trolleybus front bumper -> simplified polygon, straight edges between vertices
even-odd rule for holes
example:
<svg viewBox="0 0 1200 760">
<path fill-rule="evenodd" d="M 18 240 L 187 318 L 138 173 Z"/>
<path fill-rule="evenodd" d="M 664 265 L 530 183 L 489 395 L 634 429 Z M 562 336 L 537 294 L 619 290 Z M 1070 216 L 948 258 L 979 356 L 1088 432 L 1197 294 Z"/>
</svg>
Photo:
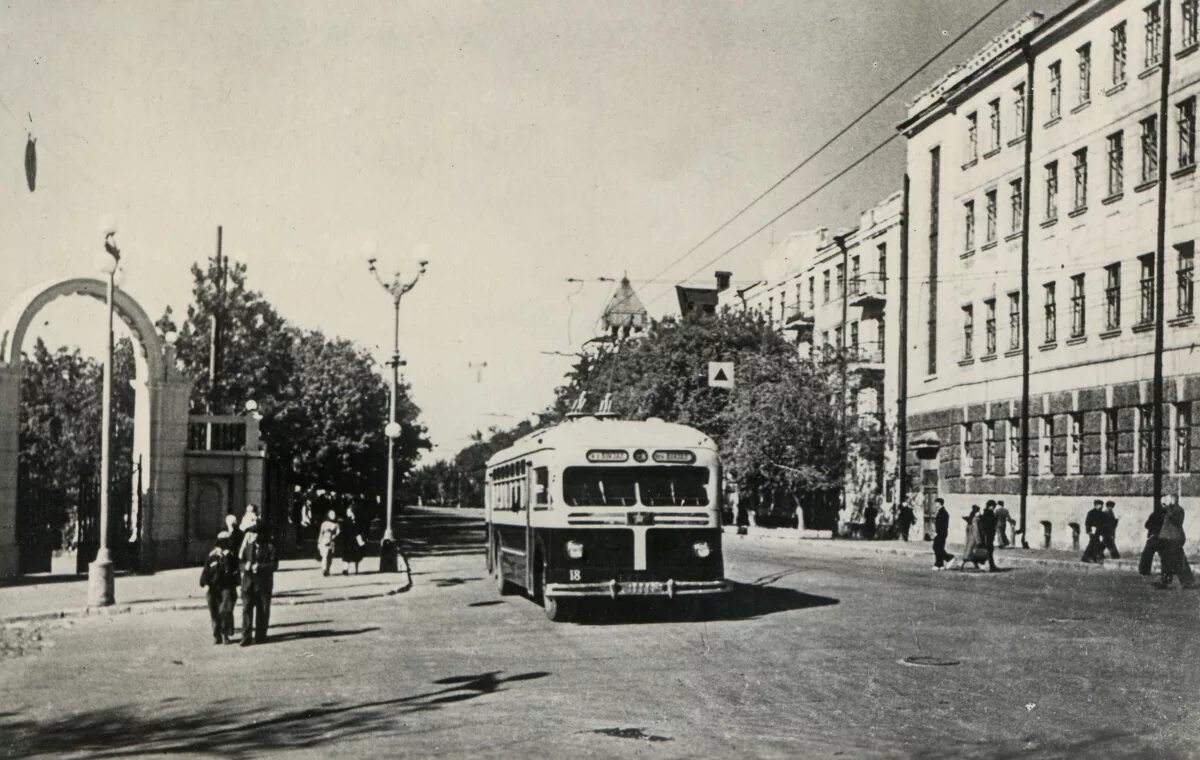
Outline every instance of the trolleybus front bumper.
<svg viewBox="0 0 1200 760">
<path fill-rule="evenodd" d="M 639 596 L 664 596 L 672 598 L 678 596 L 726 593 L 731 589 L 727 580 L 685 581 L 678 581 L 671 579 L 664 581 L 636 581 L 622 582 L 614 579 L 609 581 L 576 583 L 548 583 L 542 593 L 552 597 L 607 597 L 611 598 Z"/>
</svg>

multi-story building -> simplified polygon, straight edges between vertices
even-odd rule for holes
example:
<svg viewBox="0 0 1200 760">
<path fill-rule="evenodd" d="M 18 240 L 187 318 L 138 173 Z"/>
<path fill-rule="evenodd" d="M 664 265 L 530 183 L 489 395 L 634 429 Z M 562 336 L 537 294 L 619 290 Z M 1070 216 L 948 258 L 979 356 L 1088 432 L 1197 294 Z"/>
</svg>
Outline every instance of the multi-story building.
<svg viewBox="0 0 1200 760">
<path fill-rule="evenodd" d="M 888 301 L 898 290 L 898 270 L 893 259 L 898 259 L 902 194 L 896 193 L 861 214 L 858 226 L 833 235 L 825 228 L 793 233 L 775 246 L 762 265 L 762 280 L 747 288 L 726 290 L 721 294 L 722 304 L 757 311 L 768 323 L 793 337 L 802 357 L 820 360 L 836 358 L 840 346 L 846 358 L 844 380 L 847 414 L 866 425 L 881 425 L 889 432 L 896 430 L 896 403 L 885 403 L 885 398 L 896 399 L 896 377 L 885 372 L 885 366 L 896 366 L 899 346 L 895 320 L 886 319 Z M 883 452 L 852 452 L 853 467 L 846 484 L 844 521 L 853 521 L 869 502 L 881 507 L 894 501 L 896 462 L 895 434 L 888 434 Z"/>
<path fill-rule="evenodd" d="M 1182 497 L 1193 536 L 1200 527 L 1193 407 L 1200 394 L 1193 274 L 1200 199 L 1196 184 L 1196 105 L 1200 87 L 1197 0 L 1081 0 L 1048 20 L 1037 13 L 1024 18 L 916 98 L 900 128 L 907 138 L 909 207 L 904 358 L 909 484 L 929 502 L 940 493 L 954 512 L 996 497 L 1024 520 L 1029 545 L 1071 547 L 1095 497 L 1117 501 L 1119 545 L 1139 544 L 1153 495 L 1155 426 L 1161 418 L 1163 449 L 1162 492 Z M 1156 408 L 1156 376 L 1162 380 Z"/>
</svg>

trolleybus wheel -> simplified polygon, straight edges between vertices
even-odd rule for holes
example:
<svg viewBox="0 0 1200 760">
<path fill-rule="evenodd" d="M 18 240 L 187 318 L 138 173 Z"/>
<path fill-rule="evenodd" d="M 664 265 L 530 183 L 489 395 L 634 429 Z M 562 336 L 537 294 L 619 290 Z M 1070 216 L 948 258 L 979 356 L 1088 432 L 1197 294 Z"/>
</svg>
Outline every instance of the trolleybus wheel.
<svg viewBox="0 0 1200 760">
<path fill-rule="evenodd" d="M 548 619 L 553 622 L 563 622 L 569 617 L 570 601 L 550 596 L 545 593 L 547 582 L 547 566 L 543 559 L 540 563 L 538 590 L 541 599 L 544 611 Z"/>
<path fill-rule="evenodd" d="M 503 573 L 502 558 L 502 552 L 500 546 L 500 541 L 497 537 L 495 544 L 494 553 L 494 569 L 496 581 L 496 586 L 498 594 L 502 596 L 510 595 L 514 593 L 514 588 L 513 584 L 506 580 Z"/>
</svg>

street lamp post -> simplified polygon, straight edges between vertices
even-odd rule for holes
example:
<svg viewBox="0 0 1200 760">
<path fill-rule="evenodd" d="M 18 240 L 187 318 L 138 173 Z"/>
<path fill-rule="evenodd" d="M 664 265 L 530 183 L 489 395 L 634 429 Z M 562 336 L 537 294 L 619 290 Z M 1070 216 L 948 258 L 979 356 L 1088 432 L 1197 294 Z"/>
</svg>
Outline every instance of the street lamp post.
<svg viewBox="0 0 1200 760">
<path fill-rule="evenodd" d="M 106 302 L 107 308 L 106 348 L 103 359 L 100 483 L 99 510 L 99 546 L 96 558 L 89 566 L 88 605 L 93 607 L 110 606 L 115 603 L 114 570 L 109 544 L 111 414 L 114 302 L 116 276 L 120 263 L 120 251 L 115 241 L 115 224 L 102 220 L 106 255 L 99 258 L 100 268 L 107 276 Z"/>
<path fill-rule="evenodd" d="M 403 365 L 399 352 L 399 310 L 402 297 L 411 290 L 426 271 L 429 259 L 419 251 L 415 259 L 418 269 L 411 279 L 404 280 L 398 271 L 388 283 L 379 274 L 374 256 L 368 259 L 369 270 L 378 282 L 392 296 L 394 313 L 393 326 L 393 351 L 389 364 L 392 368 L 388 419 L 384 431 L 388 440 L 387 465 L 387 484 L 385 528 L 380 547 L 380 572 L 397 572 L 397 549 L 393 528 L 393 519 L 395 495 L 395 474 L 394 451 L 396 440 L 401 434 L 401 427 L 397 419 L 397 390 L 399 379 L 399 367 Z"/>
</svg>

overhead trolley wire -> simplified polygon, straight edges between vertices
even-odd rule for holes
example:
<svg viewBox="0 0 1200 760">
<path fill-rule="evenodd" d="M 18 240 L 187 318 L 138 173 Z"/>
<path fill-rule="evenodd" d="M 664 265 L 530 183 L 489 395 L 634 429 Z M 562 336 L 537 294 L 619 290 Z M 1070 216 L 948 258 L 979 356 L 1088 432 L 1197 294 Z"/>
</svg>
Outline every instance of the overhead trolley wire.
<svg viewBox="0 0 1200 760">
<path fill-rule="evenodd" d="M 821 153 L 853 128 L 901 89 L 922 73 L 938 59 L 1008 3 L 1011 0 L 999 0 L 994 5 L 907 76 L 875 101 L 865 110 L 748 203 L 739 210 L 731 217 L 670 263 L 650 279 L 656 279 L 694 253 L 740 218 L 772 192 L 802 169 Z"/>
</svg>

